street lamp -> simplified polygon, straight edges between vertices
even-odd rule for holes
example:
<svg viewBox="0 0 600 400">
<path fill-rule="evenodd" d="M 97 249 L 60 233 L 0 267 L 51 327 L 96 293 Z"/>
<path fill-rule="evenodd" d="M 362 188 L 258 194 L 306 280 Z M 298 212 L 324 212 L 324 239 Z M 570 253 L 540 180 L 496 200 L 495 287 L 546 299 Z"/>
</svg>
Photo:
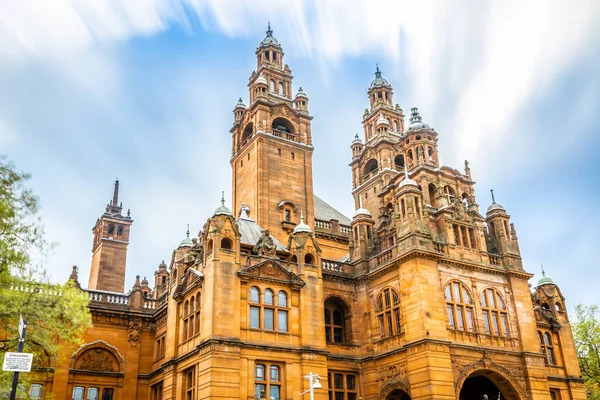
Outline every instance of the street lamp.
<svg viewBox="0 0 600 400">
<path fill-rule="evenodd" d="M 309 372 L 309 374 L 304 376 L 305 380 L 309 380 L 309 390 L 301 393 L 299 394 L 301 395 L 306 394 L 304 393 L 310 392 L 310 400 L 314 400 L 314 389 L 319 389 L 323 387 L 320 383 L 320 376 L 311 372 Z"/>
</svg>

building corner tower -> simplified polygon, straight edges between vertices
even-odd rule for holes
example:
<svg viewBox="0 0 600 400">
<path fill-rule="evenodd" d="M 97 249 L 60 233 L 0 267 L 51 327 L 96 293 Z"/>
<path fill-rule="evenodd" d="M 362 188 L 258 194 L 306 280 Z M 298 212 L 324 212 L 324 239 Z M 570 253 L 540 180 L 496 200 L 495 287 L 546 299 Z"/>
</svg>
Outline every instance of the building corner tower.
<svg viewBox="0 0 600 400">
<path fill-rule="evenodd" d="M 122 215 L 122 203 L 118 202 L 119 186 L 119 180 L 115 181 L 113 198 L 106 207 L 105 211 L 97 221 L 92 231 L 94 235 L 92 250 L 93 254 L 88 287 L 92 289 L 123 293 L 125 280 L 127 247 L 129 243 L 130 228 L 133 222 L 128 209 L 126 217 Z"/>
<path fill-rule="evenodd" d="M 241 98 L 234 109 L 234 123 L 230 131 L 232 135 L 232 181 L 233 213 L 237 215 L 243 203 L 249 208 L 248 215 L 281 242 L 286 243 L 288 237 L 299 222 L 301 213 L 312 229 L 314 214 L 314 206 L 312 172 L 312 154 L 311 117 L 308 112 L 308 97 L 301 88 L 292 96 L 292 76 L 289 66 L 283 63 L 283 51 L 269 26 L 265 37 L 256 49 L 257 67 L 251 74 L 249 80 L 249 106 L 245 105 Z"/>
</svg>

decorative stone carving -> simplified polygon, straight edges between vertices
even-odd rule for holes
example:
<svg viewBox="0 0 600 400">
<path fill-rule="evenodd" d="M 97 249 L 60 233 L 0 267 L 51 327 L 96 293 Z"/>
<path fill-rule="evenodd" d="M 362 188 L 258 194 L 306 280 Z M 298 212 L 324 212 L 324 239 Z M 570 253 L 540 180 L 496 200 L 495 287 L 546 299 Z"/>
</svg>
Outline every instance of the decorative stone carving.
<svg viewBox="0 0 600 400">
<path fill-rule="evenodd" d="M 183 264 L 190 266 L 196 266 L 202 263 L 204 251 L 203 246 L 198 240 L 197 238 L 192 238 L 192 242 L 193 244 L 189 251 L 184 255 L 183 260 Z"/>
<path fill-rule="evenodd" d="M 276 245 L 268 229 L 262 231 L 261 237 L 259 239 L 253 249 L 253 253 L 264 256 L 275 256 L 276 252 Z"/>
<path fill-rule="evenodd" d="M 115 370 L 114 356 L 108 351 L 104 349 L 98 348 L 87 350 L 82 356 L 81 356 L 76 365 L 76 369 L 94 371 L 99 371 L 114 372 Z"/>
<path fill-rule="evenodd" d="M 130 344 L 134 347 L 138 346 L 141 338 L 142 326 L 141 320 L 131 320 L 129 323 L 128 336 L 128 340 Z"/>
</svg>

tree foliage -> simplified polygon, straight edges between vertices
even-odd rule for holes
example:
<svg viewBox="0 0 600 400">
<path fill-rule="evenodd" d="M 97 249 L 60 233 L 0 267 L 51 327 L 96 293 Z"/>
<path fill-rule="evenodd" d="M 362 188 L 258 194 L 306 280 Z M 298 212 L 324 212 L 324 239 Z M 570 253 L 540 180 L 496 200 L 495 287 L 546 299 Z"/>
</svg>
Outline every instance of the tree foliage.
<svg viewBox="0 0 600 400">
<path fill-rule="evenodd" d="M 577 322 L 573 324 L 573 332 L 581 369 L 582 377 L 585 381 L 588 399 L 593 400 L 600 400 L 600 312 L 597 305 L 586 306 L 579 304 L 576 309 Z"/>
<path fill-rule="evenodd" d="M 51 247 L 44 239 L 43 231 L 40 221 L 36 216 L 38 209 L 38 199 L 25 184 L 29 176 L 19 171 L 4 157 L 0 157 L 0 360 L 4 359 L 4 352 L 16 351 L 18 342 L 17 331 L 20 314 L 27 323 L 27 334 L 23 351 L 34 353 L 34 366 L 53 367 L 60 353 L 61 345 L 77 345 L 85 329 L 91 325 L 91 317 L 87 307 L 89 299 L 72 280 L 62 284 L 52 283 L 42 265 L 46 253 Z M 0 377 L 0 394 L 7 392 L 12 378 L 12 373 L 1 372 Z M 26 383 L 32 374 L 21 374 L 20 384 Z"/>
</svg>

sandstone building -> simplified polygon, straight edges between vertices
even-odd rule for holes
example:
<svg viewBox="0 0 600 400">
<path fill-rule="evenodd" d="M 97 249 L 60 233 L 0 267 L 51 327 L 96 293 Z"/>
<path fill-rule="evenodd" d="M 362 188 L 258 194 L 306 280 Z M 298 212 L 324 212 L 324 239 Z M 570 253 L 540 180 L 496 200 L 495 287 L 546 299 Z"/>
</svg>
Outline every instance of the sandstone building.
<svg viewBox="0 0 600 400">
<path fill-rule="evenodd" d="M 300 88 L 293 93 L 291 69 L 283 62 L 284 51 L 269 29 L 256 50 L 256 70 L 250 74 L 248 106 L 240 99 L 233 110 L 232 143 L 232 201 L 229 209 L 224 198 L 197 236 L 186 235 L 167 262 L 159 264 L 152 283 L 138 278 L 130 291 L 124 292 L 127 244 L 136 237 L 133 221 L 119 203 L 117 182 L 112 200 L 94 226 L 93 255 L 88 289 L 94 327 L 87 332 L 84 345 L 57 365 L 39 370 L 34 391 L 58 399 L 99 400 L 302 399 L 310 385 L 305 375 L 318 373 L 322 387 L 313 391 L 315 399 L 345 400 L 470 399 L 547 400 L 585 399 L 565 302 L 558 286 L 545 276 L 532 291 L 527 283 L 532 276 L 523 268 L 516 231 L 505 208 L 494 200 L 483 214 L 478 205 L 468 162 L 462 171 L 438 164 L 438 133 L 424 122 L 415 107 L 406 120 L 403 109 L 393 103 L 393 88 L 378 69 L 367 91 L 369 105 L 362 117 L 364 135 L 351 142 L 352 193 L 356 210 L 350 219 L 313 194 L 312 135 L 308 95 Z"/>
</svg>

